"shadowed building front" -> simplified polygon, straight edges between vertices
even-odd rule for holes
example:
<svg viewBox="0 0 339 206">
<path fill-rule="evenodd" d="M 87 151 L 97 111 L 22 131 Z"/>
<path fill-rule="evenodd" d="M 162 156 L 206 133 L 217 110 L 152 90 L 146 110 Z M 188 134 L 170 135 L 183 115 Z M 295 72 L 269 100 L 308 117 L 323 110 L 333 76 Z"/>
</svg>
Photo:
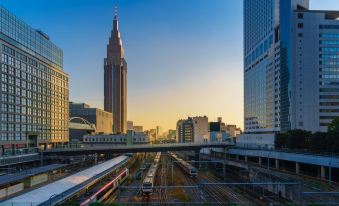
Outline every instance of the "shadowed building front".
<svg viewBox="0 0 339 206">
<path fill-rule="evenodd" d="M 115 14 L 113 24 L 113 29 L 111 32 L 111 37 L 109 38 L 109 42 L 107 46 L 107 56 L 104 60 L 104 110 L 113 113 L 113 123 L 114 133 L 126 133 L 127 125 L 127 64 L 124 57 L 124 49 L 122 45 L 122 41 L 120 37 L 120 33 L 118 29 L 118 20 L 117 13 L 115 7 Z"/>
</svg>

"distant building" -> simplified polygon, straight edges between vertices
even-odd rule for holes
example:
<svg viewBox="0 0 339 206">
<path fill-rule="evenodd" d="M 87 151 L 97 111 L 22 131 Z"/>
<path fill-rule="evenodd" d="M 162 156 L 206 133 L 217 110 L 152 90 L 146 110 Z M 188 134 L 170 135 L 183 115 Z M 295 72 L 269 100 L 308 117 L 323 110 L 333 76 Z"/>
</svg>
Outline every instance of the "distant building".
<svg viewBox="0 0 339 206">
<path fill-rule="evenodd" d="M 222 118 L 220 117 L 218 117 L 218 121 L 216 122 L 210 122 L 209 125 L 209 130 L 212 131 L 226 131 L 226 125 L 223 121 L 222 123 Z"/>
<path fill-rule="evenodd" d="M 113 117 L 112 113 L 107 112 L 103 110 L 96 108 L 92 108 L 88 105 L 84 103 L 76 103 L 70 102 L 69 104 L 70 118 L 75 117 L 80 117 L 84 119 L 95 126 L 96 130 L 95 131 L 96 134 L 112 134 L 113 132 Z M 70 141 L 77 140 L 81 141 L 80 140 L 83 136 L 87 134 L 87 132 L 86 131 L 82 131 L 71 129 L 70 132 Z"/>
<path fill-rule="evenodd" d="M 207 142 L 209 138 L 209 126 L 208 117 L 206 116 L 200 117 L 200 116 L 198 117 L 193 117 L 194 138 L 194 143 L 198 143 Z"/>
<path fill-rule="evenodd" d="M 219 117 L 217 122 L 210 122 L 209 125 L 210 138 L 209 138 L 208 142 L 224 142 L 230 140 L 231 135 L 230 134 L 227 130 L 226 124 L 223 122 L 221 117 Z"/>
<path fill-rule="evenodd" d="M 130 131 L 126 134 L 117 134 L 103 135 L 97 134 L 99 135 L 85 135 L 83 138 L 83 143 L 86 144 L 128 144 L 129 140 L 131 141 L 131 144 L 149 144 L 150 141 L 148 136 L 145 133 L 141 132 L 136 132 Z"/>
<path fill-rule="evenodd" d="M 149 132 L 150 139 L 152 142 L 157 140 L 157 130 L 155 129 L 150 129 Z"/>
<path fill-rule="evenodd" d="M 133 121 L 127 121 L 127 130 L 134 130 L 133 125 Z"/>
<path fill-rule="evenodd" d="M 46 148 L 65 144 L 69 141 L 68 121 L 69 77 L 63 69 L 63 51 L 54 44 L 46 34 L 39 30 L 34 29 L 10 12 L 0 6 L 0 18 L 1 22 L 0 31 L 0 45 L 1 89 L 0 93 L 1 97 L 0 102 L 1 107 L 0 114 L 0 155 L 11 155 L 16 154 L 16 150 L 29 147 L 37 147 Z"/>
<path fill-rule="evenodd" d="M 156 129 L 157 137 L 162 137 L 163 135 L 163 130 L 161 126 L 156 126 Z"/>
<path fill-rule="evenodd" d="M 136 132 L 143 132 L 143 126 L 133 126 L 133 130 Z"/>
<path fill-rule="evenodd" d="M 168 130 L 167 138 L 170 139 L 174 139 L 176 136 L 176 130 L 170 130 L 172 129 Z"/>
<path fill-rule="evenodd" d="M 176 135 L 177 142 L 182 143 L 191 142 L 198 143 L 207 142 L 209 138 L 209 126 L 208 119 L 205 115 L 204 117 L 189 117 L 188 119 L 184 120 L 180 120 L 177 122 L 177 126 Z"/>
<path fill-rule="evenodd" d="M 230 135 L 232 137 L 238 137 L 241 133 L 242 132 L 240 128 L 239 128 L 235 125 L 228 125 L 226 126 L 226 130 Z"/>
<path fill-rule="evenodd" d="M 188 120 L 179 120 L 177 123 L 176 135 L 176 139 L 178 143 L 185 143 L 194 142 L 194 134 L 193 123 L 193 119 L 191 118 L 186 119 Z"/>
</svg>

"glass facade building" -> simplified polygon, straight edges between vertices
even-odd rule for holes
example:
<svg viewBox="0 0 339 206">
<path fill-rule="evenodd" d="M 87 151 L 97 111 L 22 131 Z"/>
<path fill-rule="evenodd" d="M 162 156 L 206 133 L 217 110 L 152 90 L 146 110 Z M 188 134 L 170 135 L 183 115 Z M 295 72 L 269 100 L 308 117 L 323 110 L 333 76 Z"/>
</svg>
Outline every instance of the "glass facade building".
<svg viewBox="0 0 339 206">
<path fill-rule="evenodd" d="M 244 0 L 244 111 L 245 133 L 271 133 L 287 131 L 291 129 L 303 129 L 313 131 L 326 131 L 325 123 L 321 123 L 324 116 L 320 114 L 322 110 L 319 106 L 324 98 L 321 91 L 334 92 L 336 87 L 332 82 L 330 88 L 322 88 L 323 78 L 328 76 L 323 76 L 321 71 L 324 64 L 334 66 L 335 62 L 338 25 L 338 12 L 320 11 L 309 10 L 309 0 Z M 333 112 L 331 116 L 337 116 Z"/>
<path fill-rule="evenodd" d="M 63 51 L 52 43 L 47 35 L 40 31 L 32 28 L 5 9 L 0 6 L 0 18 L 1 22 L 0 27 L 0 62 L 1 88 L 0 93 L 1 99 L 0 110 L 1 122 L 0 139 L 0 155 L 14 154 L 17 148 L 38 147 L 51 147 L 57 144 L 62 144 L 68 141 L 68 118 L 69 120 L 68 107 L 69 94 L 68 85 L 68 75 L 62 70 L 63 64 Z"/>
</svg>

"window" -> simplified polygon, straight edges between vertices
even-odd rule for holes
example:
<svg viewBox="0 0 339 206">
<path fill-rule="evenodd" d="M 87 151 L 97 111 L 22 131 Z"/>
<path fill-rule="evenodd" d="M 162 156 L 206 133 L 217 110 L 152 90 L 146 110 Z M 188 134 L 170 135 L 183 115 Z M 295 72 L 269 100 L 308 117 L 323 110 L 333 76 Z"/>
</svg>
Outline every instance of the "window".
<svg viewBox="0 0 339 206">
<path fill-rule="evenodd" d="M 302 13 L 298 13 L 298 19 L 303 19 L 304 18 L 304 14 Z"/>
<path fill-rule="evenodd" d="M 6 112 L 7 112 L 7 104 L 2 104 L 1 109 L 1 111 Z"/>
<path fill-rule="evenodd" d="M 302 29 L 303 27 L 304 29 L 304 24 L 302 23 L 298 23 L 298 28 Z"/>
<path fill-rule="evenodd" d="M 1 57 L 2 62 L 7 63 L 8 60 L 8 56 L 6 54 L 2 54 Z"/>
<path fill-rule="evenodd" d="M 320 25 L 319 28 L 322 29 L 339 29 L 339 25 Z"/>
<path fill-rule="evenodd" d="M 2 86 L 2 91 L 4 92 L 8 92 L 8 85 L 3 83 Z"/>
</svg>

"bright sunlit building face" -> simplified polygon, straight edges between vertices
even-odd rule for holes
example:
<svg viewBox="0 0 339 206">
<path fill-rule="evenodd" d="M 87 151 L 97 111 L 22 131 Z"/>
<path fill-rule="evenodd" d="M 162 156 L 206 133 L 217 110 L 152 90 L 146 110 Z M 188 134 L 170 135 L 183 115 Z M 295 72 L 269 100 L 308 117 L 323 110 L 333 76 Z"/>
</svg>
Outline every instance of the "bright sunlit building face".
<svg viewBox="0 0 339 206">
<path fill-rule="evenodd" d="M 0 141 L 1 143 L 0 154 L 10 154 L 14 153 L 16 149 L 30 147 L 49 147 L 67 142 L 68 138 L 68 75 L 62 70 L 63 64 L 63 55 L 62 51 L 50 41 L 48 36 L 42 32 L 34 29 L 3 8 L 0 8 L 1 18 L 0 34 L 1 76 L 1 118 Z"/>
</svg>

